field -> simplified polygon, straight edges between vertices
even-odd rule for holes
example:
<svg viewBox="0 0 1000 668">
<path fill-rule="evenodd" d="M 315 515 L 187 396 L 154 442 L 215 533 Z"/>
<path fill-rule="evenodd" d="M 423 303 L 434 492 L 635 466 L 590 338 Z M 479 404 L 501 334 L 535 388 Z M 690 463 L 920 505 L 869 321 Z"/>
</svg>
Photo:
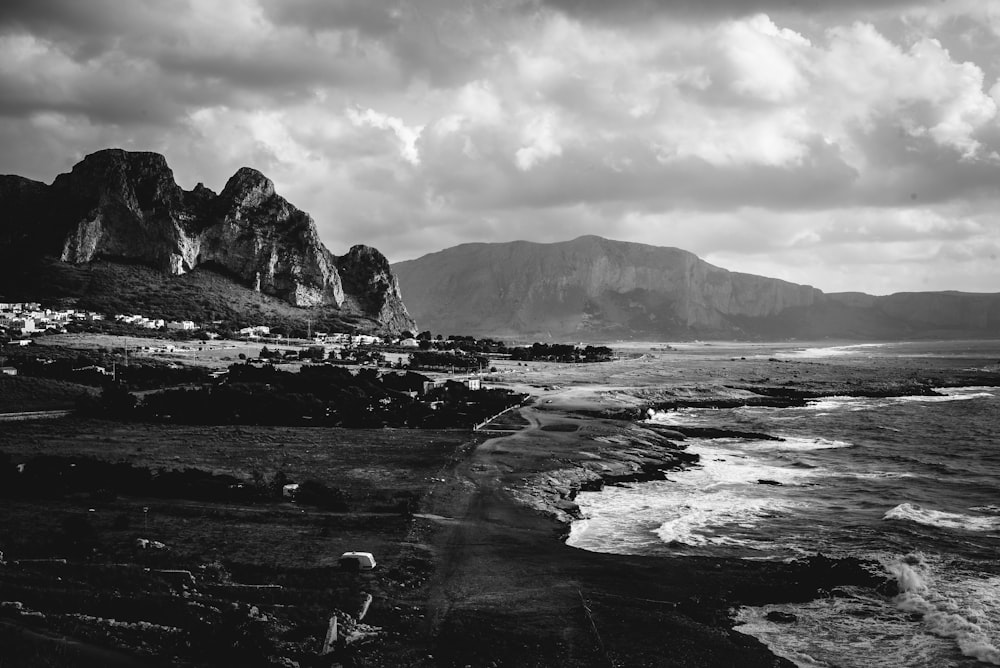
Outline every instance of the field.
<svg viewBox="0 0 1000 668">
<path fill-rule="evenodd" d="M 2 665 L 71 665 L 105 649 L 125 649 L 130 656 L 168 655 L 179 665 L 217 665 L 221 651 L 228 659 L 239 655 L 240 642 L 260 655 L 246 665 L 268 665 L 268 655 L 315 657 L 330 615 L 342 613 L 341 628 L 366 630 L 355 618 L 365 593 L 376 598 L 364 623 L 404 628 L 419 618 L 406 601 L 410 591 L 422 584 L 430 569 L 428 552 L 408 511 L 437 484 L 439 471 L 472 442 L 468 432 L 262 428 L 183 428 L 64 419 L 6 424 L 0 435 L 0 454 L 29 467 L 38 454 L 93 459 L 155 469 L 189 469 L 233 476 L 249 485 L 270 481 L 280 471 L 288 482 L 319 480 L 346 492 L 347 510 L 334 512 L 281 499 L 239 503 L 115 494 L 102 489 L 56 496 L 40 493 L 6 499 L 0 507 L 1 548 L 8 563 L 0 576 L 0 629 L 25 662 Z M 338 556 L 349 550 L 373 551 L 379 563 L 378 577 L 340 571 Z M 28 633 L 38 631 L 68 633 L 85 644 L 84 656 Z M 214 634 L 238 634 L 252 627 L 259 646 L 230 637 L 213 645 Z"/>
<path fill-rule="evenodd" d="M 49 379 L 17 376 L 0 376 L 0 413 L 69 409 L 73 408 L 78 398 L 87 394 L 96 394 L 95 388 L 74 383 Z"/>
</svg>

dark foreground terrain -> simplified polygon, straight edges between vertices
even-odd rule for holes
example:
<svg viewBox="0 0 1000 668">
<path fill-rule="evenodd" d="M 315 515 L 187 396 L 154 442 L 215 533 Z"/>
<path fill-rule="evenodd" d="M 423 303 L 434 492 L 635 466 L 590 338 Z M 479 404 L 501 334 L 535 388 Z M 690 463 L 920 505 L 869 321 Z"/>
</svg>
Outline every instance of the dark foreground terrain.
<svg viewBox="0 0 1000 668">
<path fill-rule="evenodd" d="M 869 392 L 911 394 L 943 385 L 995 385 L 1000 383 L 994 359 L 929 365 L 921 360 L 894 362 L 778 361 L 759 351 L 717 349 L 668 353 L 622 362 L 586 365 L 539 365 L 505 382 L 536 397 L 534 403 L 502 417 L 487 432 L 240 427 L 176 427 L 66 419 L 2 424 L 0 456 L 7 458 L 7 475 L 26 476 L 43 454 L 85 467 L 94 459 L 154 471 L 193 469 L 216 478 L 183 477 L 174 489 L 151 484 L 145 494 L 106 475 L 92 485 L 54 465 L 32 485 L 7 485 L 0 513 L 0 666 L 155 665 L 402 666 L 787 666 L 754 639 L 732 631 L 729 612 L 736 605 L 809 599 L 847 583 L 867 585 L 890 597 L 894 589 L 857 562 L 814 558 L 791 564 L 717 559 L 628 557 L 580 551 L 562 544 L 577 489 L 658 476 L 658 471 L 688 464 L 681 435 L 636 424 L 647 407 L 711 401 L 802 400 L 804 396 Z M 372 550 L 380 565 L 371 573 L 342 572 L 336 565 L 341 551 Z M 328 493 L 309 503 L 281 498 L 279 482 L 321 483 Z M 341 641 L 330 654 L 320 654 L 331 616 L 337 616 Z"/>
</svg>

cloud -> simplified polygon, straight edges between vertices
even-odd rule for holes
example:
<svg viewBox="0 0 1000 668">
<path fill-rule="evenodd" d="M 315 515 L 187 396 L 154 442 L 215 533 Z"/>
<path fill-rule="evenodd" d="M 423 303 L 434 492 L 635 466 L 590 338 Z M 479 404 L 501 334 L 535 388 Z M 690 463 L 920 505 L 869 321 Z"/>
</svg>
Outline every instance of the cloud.
<svg viewBox="0 0 1000 668">
<path fill-rule="evenodd" d="M 392 132 L 398 140 L 400 155 L 403 159 L 414 165 L 419 165 L 420 159 L 417 143 L 423 130 L 423 126 L 411 127 L 407 126 L 401 119 L 377 112 L 371 108 L 363 111 L 355 109 L 347 109 L 346 114 L 349 120 L 356 126 L 361 127 L 365 126 Z"/>
<path fill-rule="evenodd" d="M 9 0 L 0 8 L 0 169 L 49 181 L 87 153 L 109 146 L 164 152 L 184 188 L 201 181 L 218 190 L 244 164 L 263 170 L 291 202 L 312 214 L 332 251 L 367 242 L 398 260 L 464 241 L 527 239 L 553 241 L 588 234 L 685 247 L 727 266 L 843 289 L 870 270 L 882 289 L 954 278 L 956 287 L 991 286 L 996 263 L 975 249 L 997 247 L 988 218 L 1000 203 L 1000 39 L 1000 10 L 969 0 L 947 2 L 781 0 L 570 2 L 563 0 L 496 0 L 363 3 L 359 0 L 140 1 Z M 953 268 L 963 258 L 976 269 Z"/>
</svg>

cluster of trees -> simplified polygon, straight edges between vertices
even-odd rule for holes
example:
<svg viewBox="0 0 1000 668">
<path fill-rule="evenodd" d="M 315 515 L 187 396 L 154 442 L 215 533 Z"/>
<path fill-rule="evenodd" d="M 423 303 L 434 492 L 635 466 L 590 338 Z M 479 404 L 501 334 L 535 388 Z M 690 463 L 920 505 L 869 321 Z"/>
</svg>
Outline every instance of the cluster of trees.
<svg viewBox="0 0 1000 668">
<path fill-rule="evenodd" d="M 108 387 L 100 397 L 82 400 L 79 408 L 86 413 L 122 419 L 140 419 L 197 424 L 321 425 L 366 428 L 389 426 L 419 428 L 466 428 L 523 400 L 523 396 L 503 390 L 470 390 L 460 383 L 443 396 L 429 402 L 420 396 L 429 378 L 413 372 L 381 375 L 374 369 L 362 369 L 356 374 L 337 366 L 305 366 L 297 374 L 280 370 L 272 366 L 232 365 L 225 384 L 187 389 L 166 390 L 146 395 L 140 401 L 120 387 Z"/>
<path fill-rule="evenodd" d="M 598 362 L 609 361 L 613 359 L 613 352 L 611 348 L 603 346 L 594 346 L 588 345 L 582 348 L 571 344 L 548 344 L 536 342 L 529 347 L 513 348 L 510 353 L 512 360 L 525 361 L 545 361 L 570 363 L 579 362 Z"/>
<path fill-rule="evenodd" d="M 425 351 L 420 351 L 410 354 L 410 368 L 426 370 L 475 370 L 488 368 L 491 360 L 487 357 L 476 355 L 461 355 L 447 352 Z"/>
<path fill-rule="evenodd" d="M 506 354 L 509 350 L 504 342 L 490 338 L 478 339 L 472 336 L 460 335 L 450 335 L 446 337 L 440 334 L 435 336 L 428 330 L 417 334 L 407 331 L 401 333 L 401 338 L 415 338 L 420 344 L 421 350 L 434 350 L 451 351 L 460 350 L 465 352 L 487 354 Z"/>
<path fill-rule="evenodd" d="M 259 359 L 275 362 L 290 361 L 309 361 L 320 362 L 329 360 L 347 363 L 383 365 L 387 362 L 383 354 L 370 347 L 344 348 L 338 351 L 331 351 L 328 355 L 323 345 L 315 345 L 296 350 L 272 350 L 264 346 L 259 353 Z"/>
</svg>

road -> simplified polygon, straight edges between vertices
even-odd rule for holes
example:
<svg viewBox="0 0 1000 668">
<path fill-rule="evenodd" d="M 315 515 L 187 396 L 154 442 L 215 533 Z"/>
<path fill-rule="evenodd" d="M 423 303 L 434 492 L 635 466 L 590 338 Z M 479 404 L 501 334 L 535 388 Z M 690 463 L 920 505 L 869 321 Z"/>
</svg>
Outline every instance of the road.
<svg viewBox="0 0 1000 668">
<path fill-rule="evenodd" d="M 609 666 L 580 603 L 579 586 L 565 571 L 563 556 L 570 550 L 555 538 L 552 521 L 514 502 L 502 483 L 510 468 L 497 455 L 539 437 L 543 422 L 535 408 L 525 407 L 519 410 L 530 426 L 516 434 L 485 441 L 453 470 L 435 492 L 431 513 L 454 517 L 455 521 L 441 524 L 435 542 L 439 568 L 428 588 L 430 593 L 427 633 L 436 640 L 434 654 L 437 665 L 480 665 Z"/>
</svg>

